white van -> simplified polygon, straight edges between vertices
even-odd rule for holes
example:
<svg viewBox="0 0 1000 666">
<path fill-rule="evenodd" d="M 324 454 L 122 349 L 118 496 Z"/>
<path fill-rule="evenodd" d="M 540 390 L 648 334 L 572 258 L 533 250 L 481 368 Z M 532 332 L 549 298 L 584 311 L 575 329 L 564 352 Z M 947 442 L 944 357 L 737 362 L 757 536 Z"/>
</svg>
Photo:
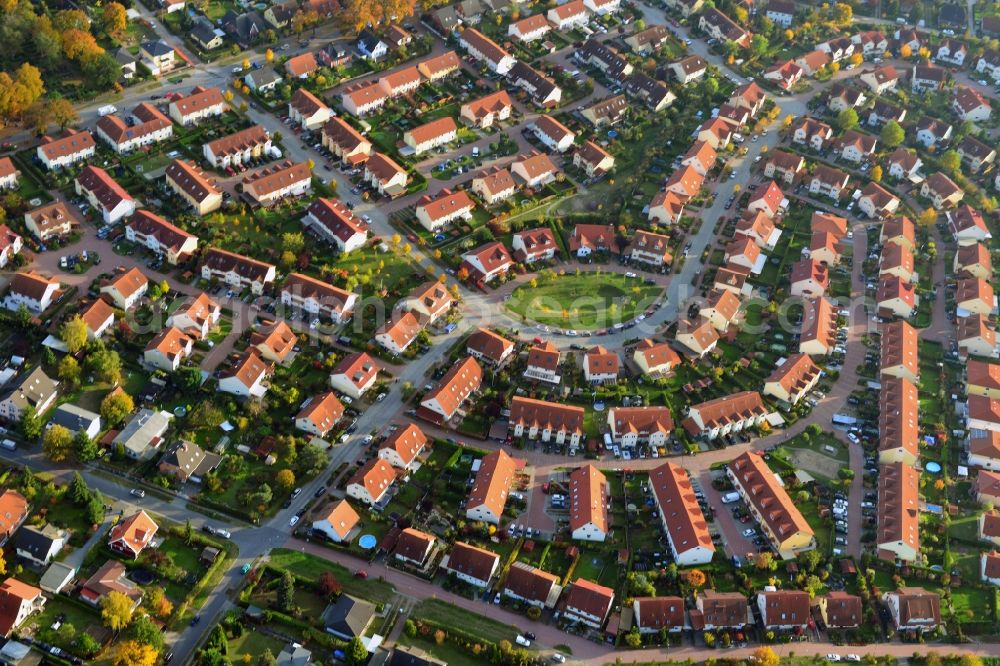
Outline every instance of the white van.
<svg viewBox="0 0 1000 666">
<path fill-rule="evenodd" d="M 16 450 L 16 444 L 13 440 L 7 439 L 3 439 L 0 443 L 0 447 L 7 450 L 12 451 Z"/>
<path fill-rule="evenodd" d="M 519 645 L 526 647 L 528 647 L 531 645 L 531 641 L 522 635 L 518 634 L 516 637 L 515 642 Z"/>
</svg>

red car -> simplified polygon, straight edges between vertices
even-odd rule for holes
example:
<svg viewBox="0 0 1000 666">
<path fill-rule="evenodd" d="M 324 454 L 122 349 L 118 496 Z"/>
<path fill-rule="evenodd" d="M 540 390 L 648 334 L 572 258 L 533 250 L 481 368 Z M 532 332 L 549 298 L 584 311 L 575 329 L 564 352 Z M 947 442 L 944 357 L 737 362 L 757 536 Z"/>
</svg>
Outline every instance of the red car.
<svg viewBox="0 0 1000 666">
<path fill-rule="evenodd" d="M 360 578 L 365 579 L 369 576 L 368 575 L 367 571 L 360 569 L 355 571 L 354 576 Z"/>
</svg>

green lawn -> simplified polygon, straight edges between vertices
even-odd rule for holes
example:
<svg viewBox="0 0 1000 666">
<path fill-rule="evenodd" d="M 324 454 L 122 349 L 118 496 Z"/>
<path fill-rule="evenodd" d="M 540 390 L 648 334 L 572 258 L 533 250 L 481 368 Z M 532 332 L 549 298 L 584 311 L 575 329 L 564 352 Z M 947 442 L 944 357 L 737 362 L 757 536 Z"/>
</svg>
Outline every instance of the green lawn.
<svg viewBox="0 0 1000 666">
<path fill-rule="evenodd" d="M 435 599 L 428 599 L 419 603 L 412 611 L 411 616 L 417 619 L 424 619 L 448 627 L 455 627 L 491 642 L 498 643 L 502 640 L 513 641 L 517 633 L 516 629 L 508 625 L 468 611 L 446 602 Z"/>
<path fill-rule="evenodd" d="M 395 589 L 391 584 L 375 579 L 361 579 L 354 577 L 352 572 L 340 565 L 303 552 L 280 548 L 272 551 L 270 555 L 270 564 L 277 569 L 287 569 L 302 578 L 314 581 L 324 572 L 331 571 L 343 587 L 343 591 L 351 595 L 377 602 L 386 602 L 395 595 Z"/>
<path fill-rule="evenodd" d="M 629 321 L 651 305 L 662 294 L 662 288 L 616 274 L 590 272 L 538 278 L 536 286 L 529 283 L 516 288 L 507 303 L 507 308 L 516 314 L 539 323 L 555 326 L 587 330 L 609 327 L 616 323 Z"/>
<path fill-rule="evenodd" d="M 258 661 L 259 657 L 263 655 L 265 651 L 269 649 L 275 658 L 284 649 L 284 643 L 276 638 L 260 632 L 252 631 L 245 631 L 241 636 L 230 641 L 228 647 L 229 654 L 235 660 L 245 659 L 245 655 L 249 655 L 254 662 Z"/>
</svg>

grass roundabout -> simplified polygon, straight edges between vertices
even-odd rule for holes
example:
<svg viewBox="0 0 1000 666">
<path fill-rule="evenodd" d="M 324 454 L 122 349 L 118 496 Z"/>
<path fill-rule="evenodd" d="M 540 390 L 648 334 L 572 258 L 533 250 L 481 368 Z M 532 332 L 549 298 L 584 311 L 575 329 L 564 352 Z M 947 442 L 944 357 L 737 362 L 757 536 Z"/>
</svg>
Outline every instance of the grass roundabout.
<svg viewBox="0 0 1000 666">
<path fill-rule="evenodd" d="M 561 275 L 543 274 L 516 288 L 506 303 L 509 311 L 525 320 L 559 328 L 584 331 L 608 328 L 615 324 L 629 322 L 648 308 L 662 295 L 663 287 L 653 284 L 647 284 L 640 278 L 629 278 L 617 273 L 593 272 L 580 272 Z"/>
</svg>

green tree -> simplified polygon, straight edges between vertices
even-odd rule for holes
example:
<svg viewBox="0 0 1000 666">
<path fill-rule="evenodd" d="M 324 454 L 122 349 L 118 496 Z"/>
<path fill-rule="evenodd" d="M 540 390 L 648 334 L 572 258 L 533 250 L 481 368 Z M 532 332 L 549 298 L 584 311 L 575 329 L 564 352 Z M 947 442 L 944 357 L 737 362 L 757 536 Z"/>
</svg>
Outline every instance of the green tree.
<svg viewBox="0 0 1000 666">
<path fill-rule="evenodd" d="M 175 371 L 172 376 L 174 384 L 185 394 L 190 394 L 200 386 L 202 378 L 200 369 L 192 366 L 182 366 Z"/>
<path fill-rule="evenodd" d="M 762 57 L 767 54 L 769 47 L 769 40 L 764 36 L 760 34 L 756 34 L 752 37 L 751 44 L 751 49 L 758 57 Z"/>
<path fill-rule="evenodd" d="M 19 428 L 21 433 L 24 438 L 30 441 L 35 441 L 41 436 L 44 425 L 41 418 L 33 406 L 29 405 L 23 411 L 19 423 Z"/>
<path fill-rule="evenodd" d="M 880 139 L 885 146 L 890 149 L 894 149 L 901 145 L 905 139 L 905 132 L 901 125 L 896 120 L 889 120 L 883 128 L 880 134 Z"/>
<path fill-rule="evenodd" d="M 105 514 L 103 497 L 100 492 L 95 490 L 92 494 L 85 507 L 85 513 L 87 521 L 93 525 L 99 524 L 103 521 Z"/>
<path fill-rule="evenodd" d="M 955 149 L 949 149 L 940 156 L 940 165 L 943 170 L 953 175 L 959 175 L 961 168 L 961 158 Z"/>
<path fill-rule="evenodd" d="M 259 658 L 257 662 L 258 666 L 277 666 L 277 661 L 269 647 L 264 652 Z"/>
<path fill-rule="evenodd" d="M 151 646 L 157 652 L 161 652 L 165 645 L 165 638 L 163 633 L 150 617 L 144 613 L 135 618 L 132 622 L 127 632 L 127 637 L 142 644 Z"/>
<path fill-rule="evenodd" d="M 308 443 L 298 448 L 295 463 L 295 468 L 299 476 L 304 478 L 313 476 L 324 469 L 328 461 L 327 454 L 317 446 L 310 443 Z"/>
<path fill-rule="evenodd" d="M 73 439 L 73 448 L 76 459 L 82 462 L 88 462 L 97 458 L 98 450 L 98 445 L 93 439 L 89 437 L 85 431 L 81 429 L 75 435 Z"/>
<path fill-rule="evenodd" d="M 57 376 L 62 383 L 72 388 L 74 388 L 79 385 L 81 377 L 81 368 L 75 357 L 66 354 L 60 361 L 57 370 Z"/>
<path fill-rule="evenodd" d="M 282 249 L 297 255 L 305 248 L 305 242 L 303 234 L 300 232 L 287 232 L 282 235 Z"/>
<path fill-rule="evenodd" d="M 184 537 L 185 541 L 189 546 L 192 543 L 194 534 L 191 519 L 187 518 L 185 523 L 184 532 Z"/>
<path fill-rule="evenodd" d="M 118 591 L 112 590 L 105 595 L 101 600 L 100 604 L 102 621 L 107 628 L 116 633 L 121 631 L 127 627 L 132 619 L 132 600 L 124 594 Z"/>
<path fill-rule="evenodd" d="M 88 633 L 85 631 L 78 634 L 75 641 L 75 645 L 78 652 L 86 658 L 94 657 L 101 649 L 101 645 Z"/>
<path fill-rule="evenodd" d="M 855 128 L 858 124 L 859 120 L 857 112 L 852 108 L 845 108 L 837 115 L 837 125 L 841 130 L 846 131 Z"/>
<path fill-rule="evenodd" d="M 120 424 L 134 409 L 134 402 L 131 396 L 123 391 L 114 391 L 106 396 L 101 402 L 100 411 L 102 417 L 109 425 L 114 426 Z"/>
<path fill-rule="evenodd" d="M 625 641 L 628 646 L 632 648 L 639 648 L 642 644 L 642 639 L 641 635 L 636 627 L 634 627 L 625 635 Z"/>
<path fill-rule="evenodd" d="M 90 499 L 91 493 L 89 488 L 79 472 L 74 472 L 73 476 L 70 483 L 67 491 L 72 501 L 77 505 L 81 505 Z"/>
<path fill-rule="evenodd" d="M 121 360 L 117 351 L 101 348 L 92 353 L 87 357 L 86 364 L 87 368 L 92 372 L 99 381 L 108 383 L 114 385 L 120 384 L 122 379 L 122 369 Z"/>
<path fill-rule="evenodd" d="M 87 78 L 95 87 L 104 88 L 109 88 L 121 78 L 122 72 L 121 66 L 112 55 L 106 52 L 100 52 L 85 56 L 81 64 L 83 72 Z"/>
<path fill-rule="evenodd" d="M 285 612 L 290 612 L 294 606 L 294 588 L 295 584 L 294 579 L 290 571 L 284 570 L 278 581 L 276 591 L 276 604 L 279 609 Z"/>
<path fill-rule="evenodd" d="M 15 312 L 14 319 L 18 326 L 23 329 L 27 329 L 32 324 L 33 316 L 26 306 L 22 303 L 20 304 Z M 3 94 L 2 88 L 2 84 L 0 84 L 0 94 Z"/>
<path fill-rule="evenodd" d="M 355 636 L 348 645 L 346 651 L 346 663 L 350 666 L 360 666 L 366 663 L 369 656 L 367 650 L 359 637 Z"/>
</svg>

